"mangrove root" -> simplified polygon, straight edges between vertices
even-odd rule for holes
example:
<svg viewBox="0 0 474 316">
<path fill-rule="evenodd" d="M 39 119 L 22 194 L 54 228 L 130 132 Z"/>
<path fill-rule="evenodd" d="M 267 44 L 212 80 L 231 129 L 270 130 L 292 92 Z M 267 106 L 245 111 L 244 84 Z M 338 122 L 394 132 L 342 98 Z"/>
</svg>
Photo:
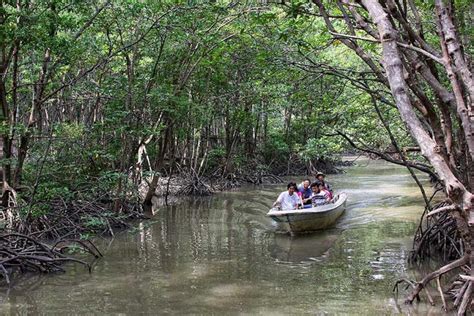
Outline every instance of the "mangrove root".
<svg viewBox="0 0 474 316">
<path fill-rule="evenodd" d="M 42 273 L 59 272 L 64 272 L 62 265 L 67 262 L 73 262 L 81 264 L 87 267 L 90 273 L 92 269 L 92 264 L 81 259 L 75 258 L 65 255 L 65 251 L 70 248 L 79 249 L 91 255 L 96 259 L 103 256 L 94 245 L 89 241 L 79 240 L 62 240 L 53 245 L 48 245 L 28 236 L 20 234 L 13 233 L 0 236 L 0 275 L 9 286 L 12 280 L 12 276 L 17 273 L 36 272 Z"/>
<path fill-rule="evenodd" d="M 448 306 L 445 295 L 452 298 L 454 308 L 457 308 L 458 315 L 464 315 L 471 306 L 472 296 L 473 291 L 472 286 L 474 279 L 471 275 L 470 260 L 470 253 L 465 250 L 464 239 L 462 236 L 459 223 L 463 220 L 461 216 L 458 208 L 450 204 L 449 201 L 444 201 L 431 208 L 426 208 L 419 226 L 415 235 L 414 246 L 410 256 L 410 262 L 420 261 L 435 255 L 441 256 L 442 260 L 446 261 L 455 260 L 428 274 L 421 281 L 416 282 L 405 279 L 398 280 L 393 288 L 398 294 L 398 288 L 400 284 L 407 283 L 406 290 L 410 287 L 412 288 L 406 298 L 405 303 L 410 305 L 415 300 L 420 301 L 420 295 L 423 290 L 428 297 L 429 302 L 434 306 L 434 302 L 426 287 L 432 281 L 436 281 L 436 287 L 440 295 L 443 310 L 448 311 Z M 448 288 L 443 290 L 440 281 L 441 277 L 456 270 L 455 276 L 448 284 Z"/>
<path fill-rule="evenodd" d="M 123 229 L 131 227 L 130 220 L 134 219 L 143 218 L 143 213 L 140 206 L 123 203 L 120 214 L 112 210 L 110 202 L 92 201 L 65 201 L 61 199 L 58 199 L 48 202 L 47 206 L 49 211 L 45 214 L 35 216 L 31 215 L 16 221 L 16 225 L 12 227 L 12 230 L 28 236 L 44 239 L 61 240 L 67 238 L 78 238 L 83 234 L 92 233 L 99 234 L 113 235 L 115 229 Z"/>
</svg>

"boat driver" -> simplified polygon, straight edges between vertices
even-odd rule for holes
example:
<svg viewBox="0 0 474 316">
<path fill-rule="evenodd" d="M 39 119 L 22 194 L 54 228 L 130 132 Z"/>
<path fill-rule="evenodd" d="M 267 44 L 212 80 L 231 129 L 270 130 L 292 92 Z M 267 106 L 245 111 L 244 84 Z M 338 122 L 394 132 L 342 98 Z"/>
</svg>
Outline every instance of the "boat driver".
<svg viewBox="0 0 474 316">
<path fill-rule="evenodd" d="M 323 189 L 323 183 L 317 181 L 312 184 L 311 185 L 312 194 L 311 198 L 312 202 L 312 206 L 314 207 L 326 204 L 330 201 L 330 199 L 326 193 L 321 190 L 322 187 Z"/>
</svg>

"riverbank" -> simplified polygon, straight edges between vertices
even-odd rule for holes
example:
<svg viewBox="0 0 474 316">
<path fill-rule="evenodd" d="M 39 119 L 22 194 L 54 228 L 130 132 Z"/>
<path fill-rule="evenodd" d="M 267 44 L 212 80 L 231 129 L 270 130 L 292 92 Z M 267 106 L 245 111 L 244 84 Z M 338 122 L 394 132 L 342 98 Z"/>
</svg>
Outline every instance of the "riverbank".
<svg viewBox="0 0 474 316">
<path fill-rule="evenodd" d="M 155 194 L 155 205 L 161 205 L 179 201 L 180 197 L 187 196 L 203 196 L 234 189 L 238 188 L 245 185 L 263 185 L 283 183 L 285 178 L 293 176 L 301 181 L 305 178 L 313 178 L 317 172 L 322 172 L 328 175 L 338 174 L 344 172 L 344 168 L 351 166 L 361 155 L 355 156 L 343 156 L 339 159 L 329 162 L 323 161 L 315 162 L 310 172 L 305 164 L 299 164 L 294 168 L 288 168 L 282 171 L 282 167 L 276 167 L 270 171 L 266 170 L 258 170 L 235 173 L 229 173 L 224 176 L 214 174 L 198 177 L 191 173 L 185 173 L 173 176 L 160 178 Z M 140 188 L 141 196 L 144 196 L 148 187 L 145 182 Z"/>
</svg>

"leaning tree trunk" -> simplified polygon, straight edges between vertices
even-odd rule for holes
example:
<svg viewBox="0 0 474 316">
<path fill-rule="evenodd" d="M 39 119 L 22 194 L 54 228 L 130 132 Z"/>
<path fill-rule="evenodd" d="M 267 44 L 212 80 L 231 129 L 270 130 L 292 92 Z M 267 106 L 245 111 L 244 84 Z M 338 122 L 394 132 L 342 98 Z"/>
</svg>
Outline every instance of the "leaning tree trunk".
<svg viewBox="0 0 474 316">
<path fill-rule="evenodd" d="M 474 247 L 474 205 L 474 196 L 456 176 L 450 168 L 449 164 L 440 153 L 435 142 L 426 131 L 416 114 L 410 100 L 409 91 L 403 72 L 403 65 L 397 45 L 397 33 L 384 9 L 378 1 L 370 0 L 361 0 L 362 3 L 375 23 L 379 34 L 379 38 L 382 44 L 382 60 L 392 94 L 402 118 L 413 137 L 419 145 L 422 153 L 430 162 L 444 183 L 447 195 L 453 203 L 455 207 L 446 210 L 460 213 L 456 217 L 457 225 L 466 246 L 465 257 L 461 258 L 461 263 L 468 262 L 471 268 L 471 277 L 474 277 L 474 255 L 472 251 Z M 469 284 L 463 298 L 459 312 L 464 313 L 471 301 L 472 291 L 472 281 L 468 280 Z M 456 263 L 446 266 L 426 277 L 433 279 L 460 266 Z M 419 282 L 409 299 L 410 303 L 430 280 L 426 282 Z"/>
</svg>

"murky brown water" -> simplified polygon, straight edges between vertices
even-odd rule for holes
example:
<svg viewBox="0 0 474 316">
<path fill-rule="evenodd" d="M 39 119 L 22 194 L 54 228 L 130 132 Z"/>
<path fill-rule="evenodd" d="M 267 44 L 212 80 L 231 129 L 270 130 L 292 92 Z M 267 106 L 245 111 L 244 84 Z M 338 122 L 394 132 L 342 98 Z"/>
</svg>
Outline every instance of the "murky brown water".
<svg viewBox="0 0 474 316">
<path fill-rule="evenodd" d="M 328 178 L 337 190 L 348 192 L 349 197 L 347 211 L 339 220 L 334 228 L 319 233 L 297 237 L 276 234 L 271 220 L 264 216 L 283 186 L 249 187 L 187 202 L 160 210 L 153 220 L 140 224 L 135 232 L 123 232 L 111 240 L 98 240 L 99 246 L 106 256 L 99 261 L 90 275 L 81 266 L 70 266 L 67 273 L 53 276 L 39 276 L 18 282 L 9 290 L 2 288 L 0 314 L 30 315 L 39 314 L 165 314 L 342 314 L 375 315 L 401 313 L 419 314 L 438 313 L 441 307 L 428 307 L 424 304 L 408 308 L 401 303 L 397 305 L 392 293 L 393 284 L 400 277 L 407 276 L 412 279 L 418 276 L 417 270 L 409 267 L 406 262 L 412 239 L 423 204 L 419 191 L 405 170 L 382 162 L 364 161 L 357 166 L 348 168 L 346 173 Z"/>
</svg>

